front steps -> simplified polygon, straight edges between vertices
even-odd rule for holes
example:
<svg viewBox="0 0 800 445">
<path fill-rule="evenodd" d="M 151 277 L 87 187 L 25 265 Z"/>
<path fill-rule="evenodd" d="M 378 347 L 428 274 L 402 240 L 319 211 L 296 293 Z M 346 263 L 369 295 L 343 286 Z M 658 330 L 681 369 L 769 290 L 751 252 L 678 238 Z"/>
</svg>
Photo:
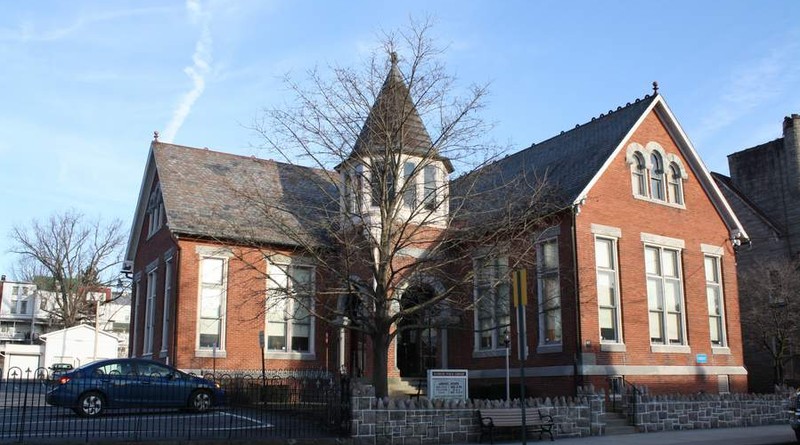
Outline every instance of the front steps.
<svg viewBox="0 0 800 445">
<path fill-rule="evenodd" d="M 389 396 L 395 398 L 407 398 L 412 397 L 416 398 L 418 394 L 421 396 L 426 396 L 426 391 L 424 386 L 420 391 L 417 386 L 422 379 L 420 378 L 410 378 L 400 377 L 402 378 L 390 380 L 388 387 Z"/>
<path fill-rule="evenodd" d="M 636 427 L 629 424 L 627 417 L 624 413 L 606 412 L 600 416 L 598 421 L 604 424 L 602 435 L 608 436 L 633 434 L 637 433 Z"/>
</svg>

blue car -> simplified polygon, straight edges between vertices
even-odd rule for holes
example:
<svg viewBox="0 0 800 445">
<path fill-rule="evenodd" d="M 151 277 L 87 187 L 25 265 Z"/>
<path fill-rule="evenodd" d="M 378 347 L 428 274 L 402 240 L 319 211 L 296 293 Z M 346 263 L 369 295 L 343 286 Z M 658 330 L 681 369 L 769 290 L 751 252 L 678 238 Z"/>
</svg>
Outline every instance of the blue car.
<svg viewBox="0 0 800 445">
<path fill-rule="evenodd" d="M 100 415 L 107 409 L 130 408 L 175 408 L 188 409 L 198 412 L 204 412 L 215 406 L 222 404 L 224 400 L 224 393 L 217 383 L 210 380 L 190 375 L 167 365 L 151 360 L 126 358 L 96 361 L 62 374 L 51 390 L 46 394 L 46 402 L 50 405 L 69 408 L 82 417 L 95 417 Z"/>
</svg>

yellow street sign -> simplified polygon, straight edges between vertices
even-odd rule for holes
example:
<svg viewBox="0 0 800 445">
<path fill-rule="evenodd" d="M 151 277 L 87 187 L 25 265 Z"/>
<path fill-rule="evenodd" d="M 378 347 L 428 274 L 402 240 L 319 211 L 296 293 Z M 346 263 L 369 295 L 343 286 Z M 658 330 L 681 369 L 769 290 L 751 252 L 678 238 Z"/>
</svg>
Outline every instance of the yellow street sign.
<svg viewBox="0 0 800 445">
<path fill-rule="evenodd" d="M 518 307 L 519 305 L 526 306 L 527 304 L 527 274 L 526 269 L 519 269 L 512 272 L 512 300 L 514 307 Z"/>
</svg>

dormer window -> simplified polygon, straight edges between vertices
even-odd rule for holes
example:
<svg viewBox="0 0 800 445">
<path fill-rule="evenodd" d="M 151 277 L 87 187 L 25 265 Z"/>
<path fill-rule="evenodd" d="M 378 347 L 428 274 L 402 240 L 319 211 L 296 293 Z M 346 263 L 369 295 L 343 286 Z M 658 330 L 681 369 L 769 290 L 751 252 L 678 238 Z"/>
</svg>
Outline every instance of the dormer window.
<svg viewBox="0 0 800 445">
<path fill-rule="evenodd" d="M 687 180 L 687 174 L 680 157 L 675 154 L 666 152 L 658 143 L 650 141 L 646 147 L 634 142 L 630 144 L 627 149 L 626 159 L 631 171 L 631 185 L 634 198 L 640 199 L 656 203 L 680 207 L 684 207 L 683 181 Z"/>
<path fill-rule="evenodd" d="M 641 153 L 636 152 L 633 154 L 632 181 L 634 194 L 638 196 L 647 196 L 646 173 L 646 169 L 644 159 Z"/>
<path fill-rule="evenodd" d="M 663 201 L 665 200 L 664 184 L 664 175 L 663 162 L 659 153 L 655 152 L 651 154 L 651 162 L 650 179 L 651 197 L 656 200 Z"/>
<path fill-rule="evenodd" d="M 162 195 L 160 191 L 160 185 L 157 185 L 151 193 L 149 198 L 147 211 L 148 215 L 148 237 L 152 236 L 165 224 L 165 212 Z"/>
<path fill-rule="evenodd" d="M 671 163 L 669 169 L 669 194 L 670 202 L 676 204 L 683 205 L 682 178 L 680 170 L 677 164 Z"/>
</svg>

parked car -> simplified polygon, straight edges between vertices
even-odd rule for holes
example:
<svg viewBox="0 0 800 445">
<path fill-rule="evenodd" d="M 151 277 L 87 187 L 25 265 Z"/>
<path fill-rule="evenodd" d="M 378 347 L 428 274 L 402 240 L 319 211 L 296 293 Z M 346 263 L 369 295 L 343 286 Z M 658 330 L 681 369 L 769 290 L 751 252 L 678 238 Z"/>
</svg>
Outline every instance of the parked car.
<svg viewBox="0 0 800 445">
<path fill-rule="evenodd" d="M 51 379 L 56 380 L 63 374 L 70 371 L 74 369 L 73 365 L 69 363 L 54 363 L 49 367 L 50 371 Z"/>
<path fill-rule="evenodd" d="M 210 380 L 190 375 L 172 367 L 151 360 L 126 358 L 103 360 L 90 363 L 62 374 L 51 390 L 47 392 L 46 401 L 49 405 L 70 408 L 80 416 L 89 417 L 99 416 L 107 409 L 130 408 L 177 408 L 188 409 L 198 412 L 204 412 L 224 402 L 224 393 L 218 384 Z"/>
</svg>

